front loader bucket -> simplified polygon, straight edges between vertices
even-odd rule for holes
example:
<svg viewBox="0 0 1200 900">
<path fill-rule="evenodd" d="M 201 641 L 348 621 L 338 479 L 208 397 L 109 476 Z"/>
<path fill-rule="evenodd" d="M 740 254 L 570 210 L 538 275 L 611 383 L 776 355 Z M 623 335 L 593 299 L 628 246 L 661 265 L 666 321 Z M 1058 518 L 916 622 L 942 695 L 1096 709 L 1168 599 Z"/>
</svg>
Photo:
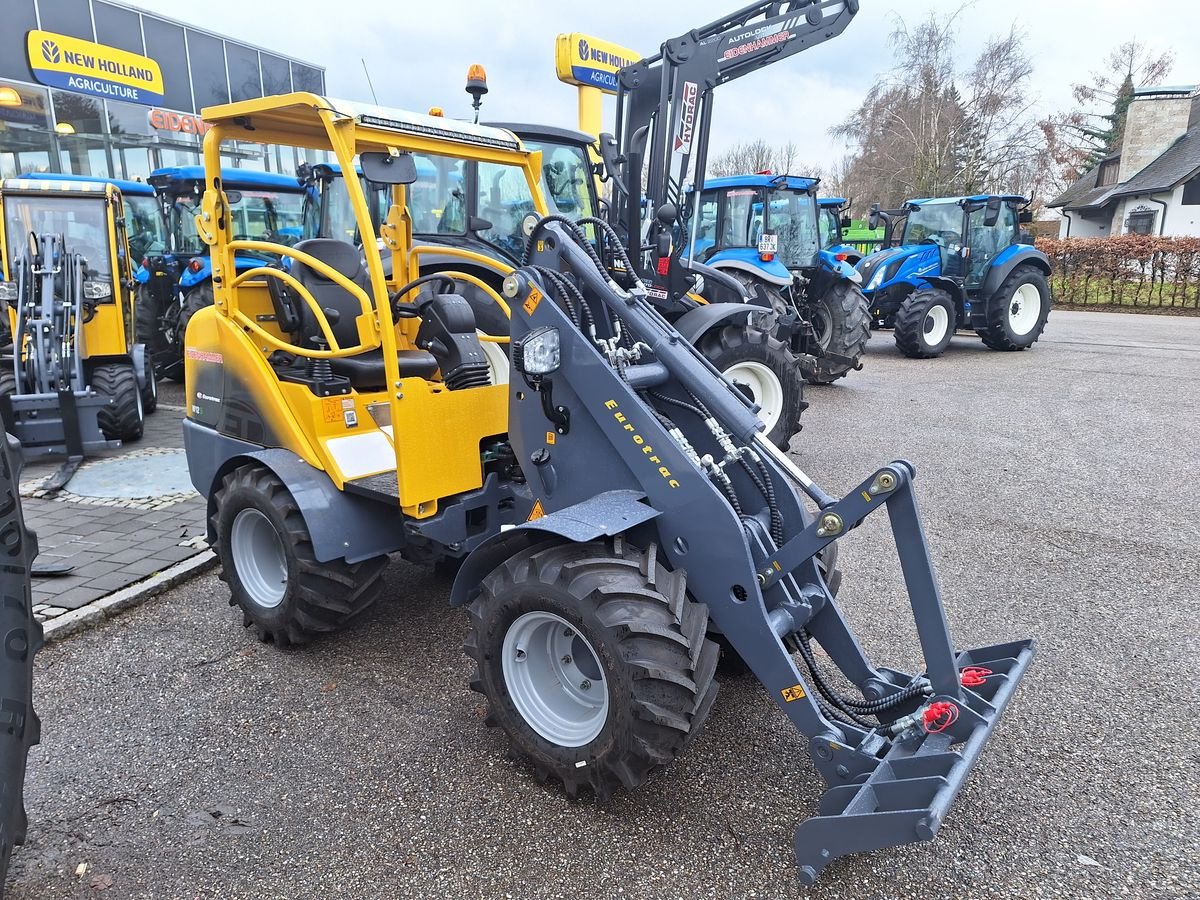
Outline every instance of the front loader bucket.
<svg viewBox="0 0 1200 900">
<path fill-rule="evenodd" d="M 794 845 L 801 883 L 812 886 L 824 867 L 832 860 L 845 855 L 933 839 L 1031 661 L 1036 647 L 1033 640 L 1025 640 L 961 652 L 956 656 L 959 670 L 973 668 L 988 671 L 980 686 L 962 689 L 962 698 L 953 698 L 961 713 L 955 727 L 931 734 L 919 725 L 915 725 L 898 737 L 875 770 L 858 783 L 831 788 L 821 799 L 819 815 L 802 822 L 796 832 Z"/>
</svg>

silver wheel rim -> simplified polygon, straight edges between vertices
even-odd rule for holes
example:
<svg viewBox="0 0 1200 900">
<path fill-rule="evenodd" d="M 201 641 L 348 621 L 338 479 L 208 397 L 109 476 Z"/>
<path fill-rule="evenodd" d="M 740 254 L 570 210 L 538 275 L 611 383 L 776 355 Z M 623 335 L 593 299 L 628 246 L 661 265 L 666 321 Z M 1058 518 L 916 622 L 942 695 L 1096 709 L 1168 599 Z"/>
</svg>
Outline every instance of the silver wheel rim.
<svg viewBox="0 0 1200 900">
<path fill-rule="evenodd" d="M 581 747 L 593 741 L 602 731 L 607 720 L 609 700 L 603 669 L 590 643 L 567 620 L 550 612 L 535 611 L 521 615 L 507 628 L 502 647 L 502 671 L 510 698 L 523 720 L 543 738 L 561 747 Z"/>
<path fill-rule="evenodd" d="M 757 361 L 744 361 L 733 364 L 722 373 L 730 381 L 748 391 L 753 401 L 760 406 L 759 417 L 764 423 L 768 434 L 773 430 L 782 416 L 784 397 L 783 387 L 778 377 L 771 368 Z"/>
<path fill-rule="evenodd" d="M 832 331 L 832 319 L 827 310 L 821 307 L 817 307 L 810 310 L 810 321 L 813 328 L 816 342 L 822 351 L 827 350 L 831 339 Z"/>
<path fill-rule="evenodd" d="M 924 339 L 929 346 L 938 346 L 947 335 L 949 328 L 949 313 L 943 305 L 934 305 L 929 308 L 922 324 Z"/>
<path fill-rule="evenodd" d="M 487 364 L 492 385 L 509 384 L 509 364 L 508 355 L 503 345 L 481 339 L 480 344 Z M 477 335 L 481 336 L 483 332 L 477 331 Z"/>
<path fill-rule="evenodd" d="M 265 514 L 255 508 L 245 508 L 234 517 L 231 533 L 233 563 L 240 583 L 255 604 L 265 608 L 275 608 L 283 601 L 287 584 L 287 563 L 282 541 L 272 522 Z"/>
<path fill-rule="evenodd" d="M 1033 283 L 1019 285 L 1009 303 L 1008 314 L 1010 330 L 1016 335 L 1021 336 L 1028 334 L 1035 326 L 1040 316 L 1041 306 L 1041 294 Z"/>
</svg>

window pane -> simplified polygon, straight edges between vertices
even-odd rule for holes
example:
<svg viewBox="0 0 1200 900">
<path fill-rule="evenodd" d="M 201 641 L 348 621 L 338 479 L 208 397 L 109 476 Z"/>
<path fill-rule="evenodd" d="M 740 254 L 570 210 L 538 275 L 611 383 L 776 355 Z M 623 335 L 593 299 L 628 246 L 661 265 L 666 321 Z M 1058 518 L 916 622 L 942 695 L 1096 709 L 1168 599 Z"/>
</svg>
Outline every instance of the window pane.
<svg viewBox="0 0 1200 900">
<path fill-rule="evenodd" d="M 88 0 L 40 0 L 38 6 L 40 13 L 42 30 L 78 37 L 90 41 L 94 40 Z"/>
<path fill-rule="evenodd" d="M 256 98 L 262 96 L 259 71 L 258 52 L 251 48 L 231 42 L 225 42 L 232 100 L 236 101 Z"/>
<path fill-rule="evenodd" d="M 181 27 L 144 15 L 143 22 L 147 46 L 153 48 L 154 57 L 159 63 L 163 78 L 165 91 L 163 106 L 170 109 L 191 112 L 193 109 L 184 35 Z"/>
<path fill-rule="evenodd" d="M 0 27 L 0 77 L 13 78 L 28 81 L 34 81 L 28 67 L 26 51 L 26 33 L 38 27 L 32 0 L 4 0 L 3 27 Z"/>
<path fill-rule="evenodd" d="M 29 129 L 36 129 L 49 132 L 51 128 L 49 112 L 50 108 L 48 91 L 43 88 L 11 85 L 17 92 L 21 100 L 20 106 L 0 106 L 0 130 L 3 134 L 2 142 L 6 145 L 12 144 L 13 132 Z"/>
<path fill-rule="evenodd" d="M 103 124 L 104 114 L 102 100 L 79 94 L 55 90 L 51 92 L 56 122 L 60 128 L 71 127 L 75 135 L 99 135 L 106 131 Z"/>
<path fill-rule="evenodd" d="M 492 223 L 492 228 L 478 232 L 482 239 L 505 252 L 511 259 L 520 260 L 524 251 L 525 238 L 522 228 L 524 220 L 528 215 L 536 213 L 532 196 L 522 169 L 512 165 L 491 163 L 478 163 L 479 199 L 477 214 Z"/>
<path fill-rule="evenodd" d="M 463 161 L 437 156 L 414 154 L 418 176 L 417 181 L 408 187 L 408 205 L 413 221 L 413 231 L 419 233 L 464 234 L 466 229 L 466 200 L 464 179 L 465 165 Z"/>
<path fill-rule="evenodd" d="M 188 29 L 188 50 L 193 82 L 194 99 L 198 111 L 202 111 L 205 107 L 229 102 L 228 82 L 226 73 L 223 42 L 216 38 Z"/>
<path fill-rule="evenodd" d="M 292 92 L 290 67 L 288 61 L 263 53 L 260 54 L 263 82 L 264 95 L 284 94 Z"/>
<path fill-rule="evenodd" d="M 116 7 L 97 1 L 93 7 L 97 39 L 99 43 L 119 48 L 139 54 L 144 54 L 139 15 L 135 11 Z"/>
<path fill-rule="evenodd" d="M 307 91 L 323 95 L 324 90 L 322 73 L 316 69 L 298 64 L 291 63 L 293 87 L 294 91 Z"/>
</svg>

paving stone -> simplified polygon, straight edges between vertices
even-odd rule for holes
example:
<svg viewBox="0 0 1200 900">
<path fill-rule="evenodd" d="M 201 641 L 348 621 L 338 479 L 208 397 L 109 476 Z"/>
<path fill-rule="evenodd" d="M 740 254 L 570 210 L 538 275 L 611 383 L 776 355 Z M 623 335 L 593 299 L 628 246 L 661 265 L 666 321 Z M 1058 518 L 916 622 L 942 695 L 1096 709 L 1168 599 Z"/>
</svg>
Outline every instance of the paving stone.
<svg viewBox="0 0 1200 900">
<path fill-rule="evenodd" d="M 137 579 L 147 576 L 168 567 L 171 563 L 157 557 L 150 557 L 135 561 L 132 561 L 122 567 L 119 572 L 129 573 Z"/>
<path fill-rule="evenodd" d="M 56 599 L 55 605 L 69 609 L 77 609 L 105 595 L 107 591 L 100 587 L 82 586 L 73 588 L 59 595 Z"/>
<path fill-rule="evenodd" d="M 134 563 L 145 558 L 145 552 L 139 547 L 133 547 L 116 553 L 108 554 L 106 558 L 110 561 L 125 564 Z"/>
<path fill-rule="evenodd" d="M 138 581 L 143 577 L 124 570 L 118 570 L 107 574 L 98 576 L 89 581 L 89 585 L 103 589 L 106 593 L 110 593 Z"/>
</svg>

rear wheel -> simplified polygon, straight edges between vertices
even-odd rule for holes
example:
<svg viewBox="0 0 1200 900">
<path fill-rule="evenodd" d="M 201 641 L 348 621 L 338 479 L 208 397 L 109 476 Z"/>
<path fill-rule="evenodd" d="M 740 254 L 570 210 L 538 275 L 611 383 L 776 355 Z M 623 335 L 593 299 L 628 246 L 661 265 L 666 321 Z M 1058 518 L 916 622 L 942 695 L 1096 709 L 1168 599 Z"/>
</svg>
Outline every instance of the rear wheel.
<svg viewBox="0 0 1200 900">
<path fill-rule="evenodd" d="M 161 312 L 154 294 L 147 285 L 140 285 L 136 294 L 135 307 L 135 339 L 146 346 L 148 355 L 154 357 L 164 349 L 165 341 L 159 326 Z"/>
<path fill-rule="evenodd" d="M 805 376 L 810 384 L 829 384 L 845 376 L 856 367 L 870 338 L 871 319 L 866 298 L 856 284 L 844 279 L 834 283 L 823 296 L 801 307 L 801 312 L 812 323 L 819 348 L 823 353 L 830 353 L 852 360 L 852 363 L 836 362 L 828 358 L 819 356 L 814 371 Z"/>
<path fill-rule="evenodd" d="M 317 635 L 339 629 L 378 599 L 382 585 L 382 575 L 388 561 L 386 555 L 351 565 L 342 559 L 318 562 L 306 522 L 292 494 L 274 472 L 259 466 L 245 465 L 226 475 L 215 497 L 214 527 L 222 569 L 220 577 L 231 588 L 230 604 L 242 608 L 244 625 L 255 629 L 260 639 L 283 646 L 306 643 Z"/>
<path fill-rule="evenodd" d="M 1031 266 L 1023 265 L 1016 268 L 1005 280 L 986 308 L 986 327 L 976 330 L 987 347 L 997 350 L 1013 351 L 1026 349 L 1036 343 L 1045 328 L 1051 308 L 1051 295 L 1048 281 L 1043 272 Z"/>
<path fill-rule="evenodd" d="M 132 363 L 127 361 L 100 364 L 92 369 L 90 385 L 97 392 L 111 397 L 113 402 L 98 412 L 97 420 L 104 437 L 109 440 L 119 440 L 123 442 L 134 442 L 141 439 L 144 429 L 144 411 L 143 398 Z"/>
<path fill-rule="evenodd" d="M 618 538 L 614 543 L 540 545 L 518 553 L 484 579 L 479 597 L 468 609 L 472 627 L 464 649 L 478 666 L 470 687 L 489 699 L 487 724 L 505 729 L 515 755 L 532 763 L 539 779 L 556 778 L 573 798 L 585 786 L 606 799 L 616 788 L 635 788 L 679 756 L 702 729 L 719 687 L 714 678 L 719 649 L 707 638 L 708 608 L 687 599 L 684 574 L 669 571 L 658 561 L 654 547 L 642 552 Z"/>
<path fill-rule="evenodd" d="M 28 826 L 23 794 L 29 748 L 40 741 L 40 723 L 32 705 L 33 657 L 43 644 L 43 630 L 32 611 L 30 572 L 37 552 L 36 536 L 25 527 L 17 497 L 20 468 L 18 448 L 14 439 L 4 436 L 5 445 L 0 447 L 0 494 L 11 500 L 2 506 L 8 511 L 0 517 L 0 530 L 5 536 L 6 564 L 0 572 L 0 585 L 6 602 L 0 606 L 0 630 L 5 636 L 5 653 L 0 655 L 0 701 L 3 711 L 0 715 L 0 890 L 3 886 L 14 846 L 24 843 Z"/>
<path fill-rule="evenodd" d="M 176 340 L 176 345 L 181 355 L 185 352 L 186 332 L 191 319 L 197 311 L 214 304 L 213 290 L 211 281 L 206 281 L 192 289 L 185 295 L 178 321 Z M 177 381 L 183 381 L 182 367 L 180 367 Z"/>
<path fill-rule="evenodd" d="M 926 287 L 916 290 L 903 303 L 895 315 L 894 336 L 896 344 L 902 353 L 909 358 L 928 359 L 941 355 L 948 346 L 955 331 L 957 315 L 953 299 L 943 289 Z"/>
<path fill-rule="evenodd" d="M 141 389 L 143 409 L 146 414 L 152 413 L 156 410 L 158 397 L 157 380 L 153 359 L 148 347 L 143 352 L 143 373 L 145 382 Z"/>
<path fill-rule="evenodd" d="M 11 395 L 17 393 L 17 383 L 12 359 L 0 359 L 0 396 Z"/>
<path fill-rule="evenodd" d="M 697 343 L 697 348 L 717 369 L 761 407 L 758 416 L 766 424 L 765 434 L 778 448 L 787 449 L 791 438 L 800 431 L 800 417 L 807 404 L 803 401 L 803 378 L 795 358 L 786 345 L 766 332 L 751 326 L 716 327 L 704 334 Z"/>
</svg>

